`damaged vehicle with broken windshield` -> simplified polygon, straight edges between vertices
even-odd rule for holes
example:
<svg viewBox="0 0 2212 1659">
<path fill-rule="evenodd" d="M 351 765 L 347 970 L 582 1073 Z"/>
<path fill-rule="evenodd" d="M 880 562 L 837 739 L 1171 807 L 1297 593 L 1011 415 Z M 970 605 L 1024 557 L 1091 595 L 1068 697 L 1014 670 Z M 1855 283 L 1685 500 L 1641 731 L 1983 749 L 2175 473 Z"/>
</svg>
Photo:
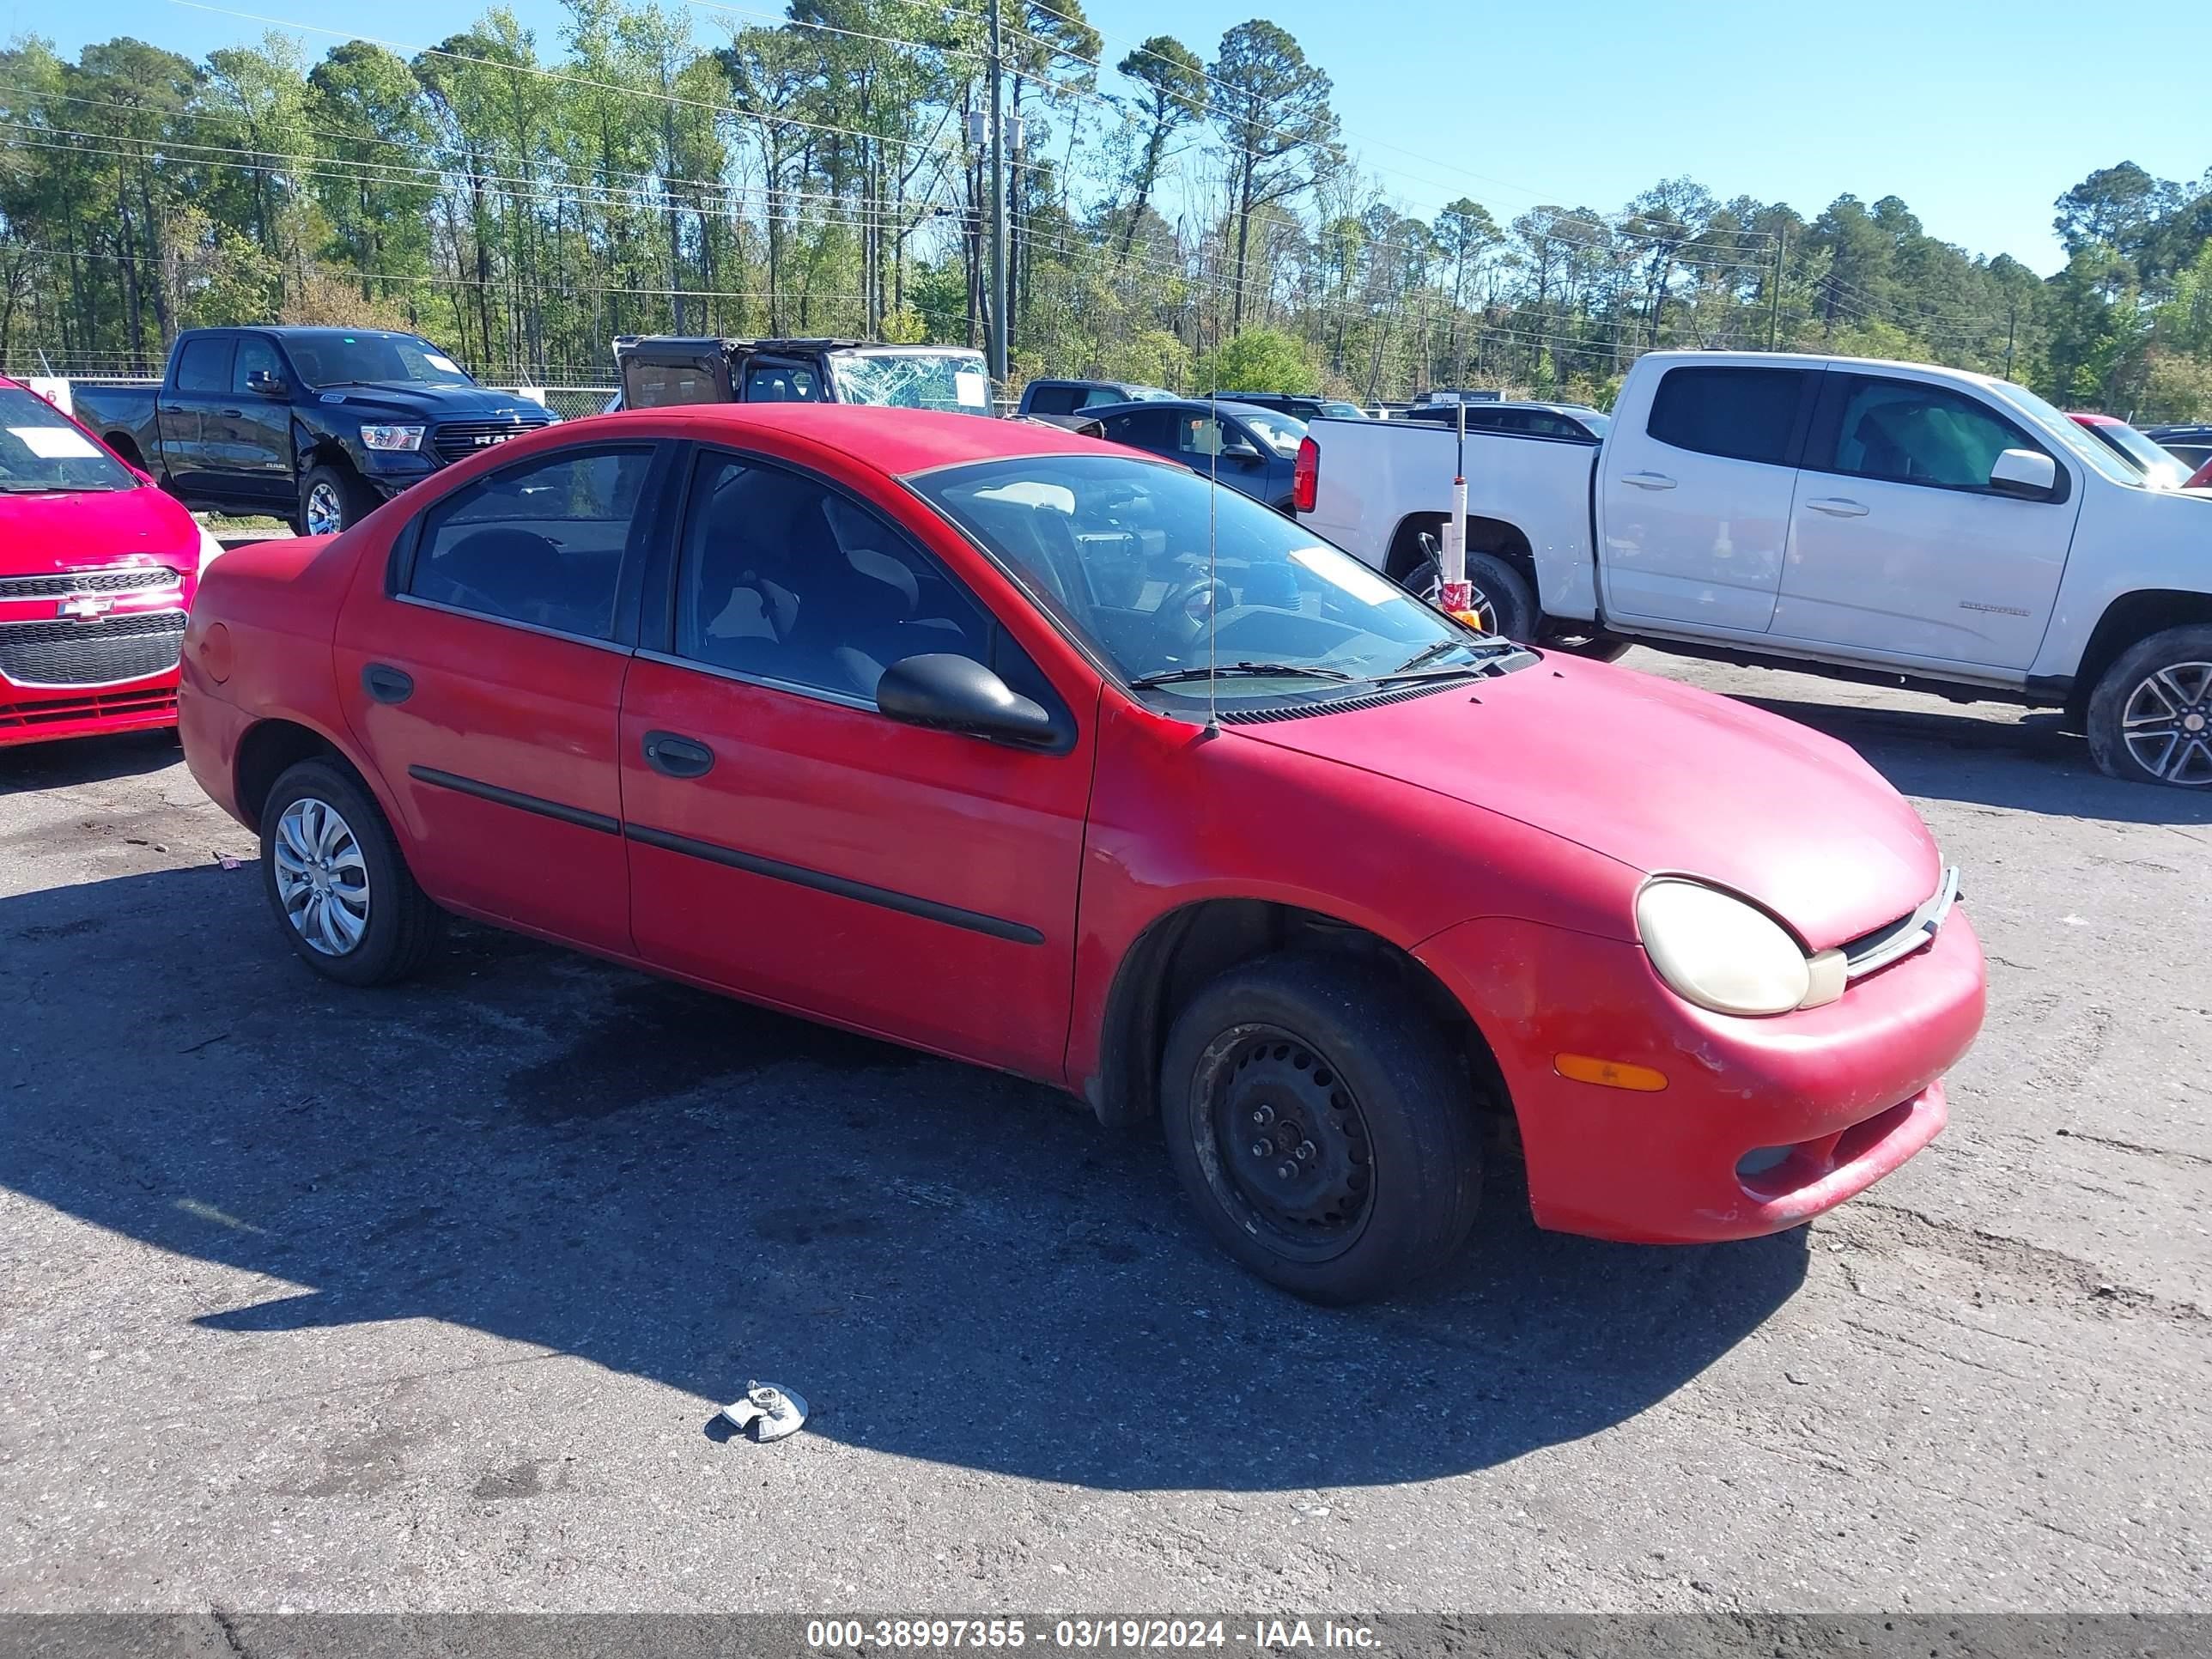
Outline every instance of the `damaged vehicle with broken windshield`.
<svg viewBox="0 0 2212 1659">
<path fill-rule="evenodd" d="M 613 341 L 620 389 L 608 410 L 718 403 L 830 403 L 994 416 L 990 380 L 983 354 L 970 348 L 929 345 L 885 345 L 840 338 L 744 339 L 670 336 L 624 336 Z"/>
</svg>

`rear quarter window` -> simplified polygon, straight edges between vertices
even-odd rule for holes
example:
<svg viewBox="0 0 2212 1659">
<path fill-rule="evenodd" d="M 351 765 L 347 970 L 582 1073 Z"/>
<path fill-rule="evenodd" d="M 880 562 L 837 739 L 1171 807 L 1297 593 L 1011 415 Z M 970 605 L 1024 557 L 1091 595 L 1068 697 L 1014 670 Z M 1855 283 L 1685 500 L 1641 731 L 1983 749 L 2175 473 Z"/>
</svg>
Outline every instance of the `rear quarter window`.
<svg viewBox="0 0 2212 1659">
<path fill-rule="evenodd" d="M 1671 368 L 1661 380 L 1647 423 L 1648 435 L 1671 447 L 1717 456 L 1771 465 L 1785 465 L 1808 375 L 1808 370 L 1726 367 Z"/>
</svg>

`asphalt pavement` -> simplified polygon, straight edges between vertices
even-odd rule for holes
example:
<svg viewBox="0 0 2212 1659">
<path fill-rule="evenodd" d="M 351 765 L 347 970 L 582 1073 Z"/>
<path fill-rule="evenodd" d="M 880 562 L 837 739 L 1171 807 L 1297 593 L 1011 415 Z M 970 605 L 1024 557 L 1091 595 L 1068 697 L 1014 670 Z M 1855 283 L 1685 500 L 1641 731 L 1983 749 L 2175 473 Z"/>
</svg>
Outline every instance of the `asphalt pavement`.
<svg viewBox="0 0 2212 1659">
<path fill-rule="evenodd" d="M 1990 1024 L 1954 1079 L 1950 1129 L 1895 1177 L 1807 1230 L 1745 1245 L 1650 1250 L 1538 1233 L 1502 1176 L 1461 1266 L 1421 1293 L 1373 1310 L 1314 1310 L 1244 1276 L 1200 1237 L 1153 1139 L 1111 1139 L 1073 1103 L 1030 1085 L 892 1049 L 472 927 L 405 989 L 350 994 L 312 977 L 273 930 L 246 834 L 209 805 L 161 737 L 0 752 L 0 1610 L 2192 1610 L 2212 1599 L 2212 798 L 2107 782 L 2051 716 L 1637 655 L 1630 662 L 1741 694 L 1851 742 L 1917 804 L 1954 861 L 1992 964 Z M 771 1447 L 721 1436 L 713 1414 L 757 1377 L 795 1388 L 813 1407 L 805 1431 Z"/>
</svg>

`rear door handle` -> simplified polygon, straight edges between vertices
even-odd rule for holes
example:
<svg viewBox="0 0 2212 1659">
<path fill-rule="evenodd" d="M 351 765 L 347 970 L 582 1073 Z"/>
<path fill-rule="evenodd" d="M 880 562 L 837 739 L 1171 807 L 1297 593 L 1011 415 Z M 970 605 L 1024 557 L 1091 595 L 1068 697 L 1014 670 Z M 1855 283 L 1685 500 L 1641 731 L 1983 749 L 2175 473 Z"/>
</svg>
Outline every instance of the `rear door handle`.
<svg viewBox="0 0 2212 1659">
<path fill-rule="evenodd" d="M 362 678 L 364 690 L 373 701 L 384 704 L 398 704 L 410 698 L 416 685 L 410 676 L 395 668 L 379 663 L 371 663 L 363 669 Z"/>
<path fill-rule="evenodd" d="M 1806 503 L 1808 507 L 1831 516 L 1851 518 L 1866 516 L 1869 510 L 1865 505 L 1846 498 L 1820 498 L 1809 500 Z"/>
<path fill-rule="evenodd" d="M 240 409 L 230 409 L 227 408 L 219 411 L 222 416 L 228 418 L 241 418 L 243 411 Z"/>
<path fill-rule="evenodd" d="M 1676 487 L 1676 481 L 1668 476 L 1649 471 L 1625 474 L 1621 482 L 1634 487 L 1649 490 L 1660 490 L 1671 489 Z"/>
<path fill-rule="evenodd" d="M 712 750 L 705 745 L 687 738 L 663 731 L 648 732 L 642 740 L 642 751 L 647 763 L 656 771 L 672 778 L 689 779 L 702 776 L 712 769 L 714 757 Z"/>
</svg>

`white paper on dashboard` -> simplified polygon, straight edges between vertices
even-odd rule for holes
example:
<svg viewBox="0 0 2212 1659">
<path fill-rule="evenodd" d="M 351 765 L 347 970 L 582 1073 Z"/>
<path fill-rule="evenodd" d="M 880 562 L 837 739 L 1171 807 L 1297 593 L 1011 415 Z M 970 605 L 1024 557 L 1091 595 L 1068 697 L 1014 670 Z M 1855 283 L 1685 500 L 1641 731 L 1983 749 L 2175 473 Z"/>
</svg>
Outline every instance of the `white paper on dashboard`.
<svg viewBox="0 0 2212 1659">
<path fill-rule="evenodd" d="M 988 396 L 988 383 L 985 375 L 970 371 L 955 371 L 956 398 L 961 405 L 978 408 L 987 406 Z"/>
<path fill-rule="evenodd" d="M 1294 550 L 1287 556 L 1293 561 L 1352 596 L 1370 604 L 1380 605 L 1407 596 L 1407 591 L 1346 556 L 1320 547 Z"/>
<path fill-rule="evenodd" d="M 87 437 L 70 428 L 33 426 L 7 428 L 36 457 L 46 459 L 85 459 L 97 457 L 100 452 Z"/>
</svg>

